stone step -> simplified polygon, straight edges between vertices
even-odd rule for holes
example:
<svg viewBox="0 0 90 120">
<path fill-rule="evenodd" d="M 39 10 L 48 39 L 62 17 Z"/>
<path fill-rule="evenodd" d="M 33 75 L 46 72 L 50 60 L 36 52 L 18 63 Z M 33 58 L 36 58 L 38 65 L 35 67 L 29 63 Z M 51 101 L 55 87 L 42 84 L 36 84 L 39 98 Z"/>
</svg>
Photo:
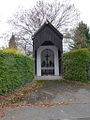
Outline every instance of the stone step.
<svg viewBox="0 0 90 120">
<path fill-rule="evenodd" d="M 62 76 L 53 76 L 47 75 L 49 76 L 35 76 L 34 80 L 61 80 L 62 78 Z"/>
</svg>

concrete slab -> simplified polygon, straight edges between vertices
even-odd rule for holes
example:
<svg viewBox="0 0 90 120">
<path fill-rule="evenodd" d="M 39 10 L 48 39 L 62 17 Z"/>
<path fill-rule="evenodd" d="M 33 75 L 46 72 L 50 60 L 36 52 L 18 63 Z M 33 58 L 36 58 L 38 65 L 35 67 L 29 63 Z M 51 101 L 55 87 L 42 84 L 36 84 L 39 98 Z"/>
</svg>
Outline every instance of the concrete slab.
<svg viewBox="0 0 90 120">
<path fill-rule="evenodd" d="M 35 76 L 34 80 L 61 80 L 62 78 L 62 76 L 52 76 L 48 75 L 50 76 Z"/>
</svg>

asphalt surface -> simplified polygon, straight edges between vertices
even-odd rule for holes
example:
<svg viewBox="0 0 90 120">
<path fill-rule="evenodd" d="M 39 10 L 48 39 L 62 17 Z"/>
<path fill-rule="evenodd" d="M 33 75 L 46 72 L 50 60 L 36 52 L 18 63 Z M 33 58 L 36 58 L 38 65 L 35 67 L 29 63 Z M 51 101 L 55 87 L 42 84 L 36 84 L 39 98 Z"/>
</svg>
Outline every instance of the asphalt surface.
<svg viewBox="0 0 90 120">
<path fill-rule="evenodd" d="M 79 85 L 75 84 L 55 82 L 48 82 L 47 85 L 40 89 L 32 93 L 33 94 L 28 94 L 26 97 L 26 101 L 24 101 L 27 105 L 27 106 L 16 108 L 7 108 L 4 116 L 0 118 L 0 120 L 90 120 L 90 85 L 86 86 Z M 61 103 L 59 102 L 70 103 L 67 105 L 60 105 L 49 107 L 32 106 L 28 106 L 28 104 L 32 104 L 39 103 L 41 102 L 48 103 Z"/>
<path fill-rule="evenodd" d="M 90 120 L 90 104 L 76 104 L 72 105 L 61 106 L 53 107 L 28 107 L 14 108 L 12 109 L 10 108 L 6 110 L 6 114 L 5 117 L 1 118 L 0 120 Z"/>
</svg>

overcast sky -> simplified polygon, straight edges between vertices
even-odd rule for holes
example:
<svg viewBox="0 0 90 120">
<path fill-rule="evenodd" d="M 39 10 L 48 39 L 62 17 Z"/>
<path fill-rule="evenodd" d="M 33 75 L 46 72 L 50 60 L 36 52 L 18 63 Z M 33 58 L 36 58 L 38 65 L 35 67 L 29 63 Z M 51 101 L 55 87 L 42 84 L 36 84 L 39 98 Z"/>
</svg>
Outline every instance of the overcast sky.
<svg viewBox="0 0 90 120">
<path fill-rule="evenodd" d="M 19 7 L 19 6 L 23 6 L 25 8 L 29 8 L 33 7 L 33 6 L 37 0 L 0 0 L 0 33 L 3 33 L 9 30 L 9 25 L 6 23 L 8 18 L 10 17 L 16 12 Z M 76 8 L 80 11 L 80 19 L 84 21 L 89 27 L 90 25 L 90 0 L 71 0 L 71 2 L 75 4 Z M 4 45 L 4 42 L 1 41 L 4 41 L 0 39 L 0 45 Z M 43 1 L 47 1 L 49 0 L 45 0 Z M 54 0 L 50 0 L 48 1 L 52 1 Z M 61 0 L 57 0 L 59 1 Z"/>
</svg>

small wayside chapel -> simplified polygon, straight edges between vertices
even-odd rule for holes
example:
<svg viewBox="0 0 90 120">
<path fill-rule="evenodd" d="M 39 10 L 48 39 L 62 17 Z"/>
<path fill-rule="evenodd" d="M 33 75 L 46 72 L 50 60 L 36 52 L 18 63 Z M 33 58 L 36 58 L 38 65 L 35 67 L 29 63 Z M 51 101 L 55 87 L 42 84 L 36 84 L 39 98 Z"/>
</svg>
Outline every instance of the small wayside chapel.
<svg viewBox="0 0 90 120">
<path fill-rule="evenodd" d="M 41 79 L 47 77 L 47 75 L 49 79 L 51 77 L 53 78 L 54 76 L 59 77 L 62 75 L 62 64 L 61 55 L 63 51 L 62 44 L 63 35 L 49 22 L 48 21 L 44 23 L 38 31 L 34 34 L 33 39 L 33 55 L 35 59 L 35 76 L 40 79 L 41 76 Z"/>
</svg>

